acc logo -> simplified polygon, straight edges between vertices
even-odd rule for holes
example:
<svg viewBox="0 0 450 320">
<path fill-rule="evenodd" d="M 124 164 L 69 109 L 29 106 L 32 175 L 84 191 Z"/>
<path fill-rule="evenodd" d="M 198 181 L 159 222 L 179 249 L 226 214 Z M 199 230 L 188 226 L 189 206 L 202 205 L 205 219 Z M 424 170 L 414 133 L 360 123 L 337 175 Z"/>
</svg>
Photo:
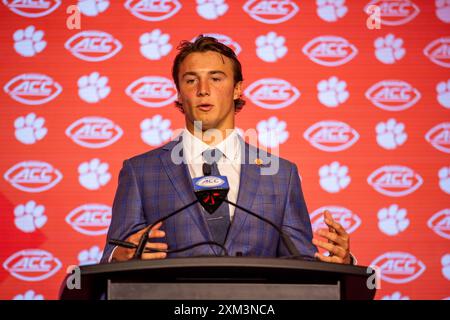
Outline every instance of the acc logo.
<svg viewBox="0 0 450 320">
<path fill-rule="evenodd" d="M 432 146 L 441 151 L 446 153 L 450 153 L 450 122 L 445 122 L 435 126 L 426 133 L 425 138 Z"/>
<path fill-rule="evenodd" d="M 36 18 L 44 16 L 49 14 L 58 8 L 61 4 L 61 0 L 52 0 L 54 1 L 48 0 L 44 1 L 42 0 L 38 1 L 28 0 L 3 0 L 3 4 L 7 6 L 10 10 L 19 15 L 30 18 Z"/>
<path fill-rule="evenodd" d="M 140 19 L 148 21 L 159 21 L 167 19 L 171 17 L 177 13 L 182 7 L 181 3 L 177 0 L 128 0 L 125 4 L 125 8 L 131 12 L 135 16 Z"/>
<path fill-rule="evenodd" d="M 321 121 L 316 123 L 307 129 L 304 134 L 304 138 L 314 147 L 320 150 L 328 152 L 338 152 L 350 148 L 359 138 L 358 132 L 347 124 L 343 122 L 332 120 L 327 121 Z"/>
<path fill-rule="evenodd" d="M 274 78 L 264 78 L 266 79 L 261 79 L 251 84 L 244 92 L 247 97 L 255 104 L 266 109 L 279 109 L 284 108 L 290 105 L 300 97 L 300 93 L 298 89 L 285 80 Z"/>
<path fill-rule="evenodd" d="M 432 42 L 424 49 L 424 53 L 430 60 L 436 64 L 446 68 L 450 68 L 450 37 L 444 37 L 437 39 Z"/>
<path fill-rule="evenodd" d="M 40 161 L 23 161 L 10 168 L 4 175 L 5 180 L 9 182 L 14 187 L 22 191 L 35 193 L 45 191 L 50 189 L 54 186 L 61 180 L 63 176 L 60 171 L 54 168 L 48 163 Z"/>
<path fill-rule="evenodd" d="M 109 119 L 101 117 L 85 117 L 76 121 L 67 128 L 65 132 L 67 136 L 73 140 L 76 143 L 81 146 L 89 148 L 100 148 L 108 146 L 114 143 L 122 136 L 123 132 L 121 128 Z"/>
<path fill-rule="evenodd" d="M 371 13 L 367 10 L 370 6 L 374 5 L 380 8 L 380 13 L 381 23 L 385 25 L 394 26 L 402 25 L 407 23 L 413 19 L 418 15 L 420 11 L 417 5 L 415 5 L 412 1 L 406 0 L 373 0 L 368 3 L 364 10 L 367 14 Z"/>
<path fill-rule="evenodd" d="M 176 87 L 170 80 L 164 77 L 154 76 L 147 76 L 136 80 L 127 87 L 125 92 L 129 96 L 137 103 L 146 107 L 162 107 L 167 105 L 175 101 L 177 97 Z"/>
<path fill-rule="evenodd" d="M 450 209 L 447 208 L 440 211 L 436 213 L 429 219 L 427 223 L 428 227 L 441 237 L 448 239 L 450 239 Z"/>
<path fill-rule="evenodd" d="M 260 22 L 268 24 L 274 24 L 281 23 L 288 20 L 297 14 L 299 10 L 298 5 L 294 1 L 286 0 L 282 1 L 268 0 L 249 0 L 244 4 L 243 9 L 246 12 L 254 19 Z"/>
<path fill-rule="evenodd" d="M 106 60 L 110 58 L 122 49 L 122 45 L 119 40 L 115 39 L 112 35 L 102 31 L 90 31 L 83 31 L 76 34 L 69 39 L 65 44 L 65 48 L 78 58 L 86 61 L 95 62 Z"/>
<path fill-rule="evenodd" d="M 112 210 L 109 206 L 101 204 L 84 204 L 72 210 L 67 216 L 65 220 L 70 226 L 78 232 L 86 235 L 93 236 L 103 235 L 107 233 L 111 220 Z"/>
<path fill-rule="evenodd" d="M 372 186 L 378 192 L 387 196 L 398 197 L 407 195 L 415 191 L 422 185 L 423 181 L 422 177 L 411 169 L 404 166 L 393 165 L 389 166 L 384 166 L 374 171 L 368 178 L 368 184 Z"/>
<path fill-rule="evenodd" d="M 401 252 L 388 252 L 376 258 L 370 265 L 379 267 L 379 270 L 381 275 L 381 279 L 387 282 L 398 284 L 402 283 L 406 283 L 414 280 L 420 276 L 424 272 L 426 268 L 423 262 L 417 259 L 416 257 L 409 253 Z"/>
<path fill-rule="evenodd" d="M 233 40 L 228 36 L 222 34 L 212 33 L 205 33 L 204 36 L 208 36 L 216 38 L 218 41 L 224 44 L 232 49 L 237 56 L 242 50 L 241 47 L 237 42 Z M 196 39 L 192 39 L 193 42 Z"/>
<path fill-rule="evenodd" d="M 26 281 L 40 281 L 48 278 L 52 276 L 61 268 L 62 264 L 59 260 L 50 253 L 46 251 L 38 249 L 28 249 L 17 252 L 11 256 L 4 262 L 3 266 L 10 274 L 18 279 Z"/>
<path fill-rule="evenodd" d="M 320 208 L 319 208 L 310 214 L 311 222 L 313 231 L 316 232 L 318 229 L 327 228 L 327 226 L 324 222 L 323 217 L 323 213 L 326 209 L 330 212 L 334 220 L 341 224 L 348 234 L 353 233 L 361 224 L 361 220 L 359 216 L 355 214 L 350 210 L 344 207 L 336 206 L 325 206 Z"/>
<path fill-rule="evenodd" d="M 419 91 L 408 83 L 400 80 L 384 80 L 375 84 L 367 90 L 365 94 L 366 98 L 372 102 L 373 104 L 381 109 L 388 111 L 401 111 L 412 107 L 422 97 Z"/>
<path fill-rule="evenodd" d="M 212 187 L 217 187 L 222 185 L 226 183 L 225 182 L 223 179 L 216 177 L 204 177 L 196 182 L 196 185 L 200 187 L 207 187 L 205 188 Z"/>
<path fill-rule="evenodd" d="M 334 67 L 342 65 L 348 62 L 354 58 L 358 52 L 357 48 L 342 37 L 334 36 L 319 36 L 308 42 L 302 49 L 303 53 L 314 62 L 321 65 Z"/>
<path fill-rule="evenodd" d="M 10 80 L 4 87 L 4 91 L 12 97 L 15 100 L 21 103 L 29 105 L 38 105 L 43 104 L 52 100 L 62 92 L 62 87 L 49 76 L 42 74 L 21 74 Z"/>
</svg>

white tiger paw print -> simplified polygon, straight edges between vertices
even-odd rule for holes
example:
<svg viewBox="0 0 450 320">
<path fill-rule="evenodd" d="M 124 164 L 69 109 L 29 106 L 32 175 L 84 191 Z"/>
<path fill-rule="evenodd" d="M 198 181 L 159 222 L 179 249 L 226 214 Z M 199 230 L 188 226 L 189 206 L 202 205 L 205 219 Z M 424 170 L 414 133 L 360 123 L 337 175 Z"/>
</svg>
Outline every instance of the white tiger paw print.
<svg viewBox="0 0 450 320">
<path fill-rule="evenodd" d="M 80 164 L 78 168 L 79 176 L 79 183 L 84 187 L 89 190 L 98 190 L 101 186 L 105 186 L 111 178 L 111 174 L 108 172 L 109 166 L 107 163 L 101 163 L 98 158 L 94 158 L 89 162 L 84 162 Z"/>
<path fill-rule="evenodd" d="M 395 292 L 390 295 L 387 295 L 382 297 L 382 300 L 410 300 L 410 297 L 406 296 L 404 296 L 398 291 Z"/>
<path fill-rule="evenodd" d="M 347 166 L 341 166 L 336 160 L 329 165 L 322 166 L 319 170 L 320 184 L 322 188 L 326 191 L 330 193 L 336 193 L 346 188 L 350 184 L 351 180 L 350 176 L 348 176 L 348 171 L 349 171 Z"/>
<path fill-rule="evenodd" d="M 445 254 L 441 259 L 442 269 L 442 273 L 447 280 L 450 280 L 450 254 Z"/>
<path fill-rule="evenodd" d="M 443 167 L 439 170 L 438 174 L 439 178 L 439 185 L 440 187 L 445 193 L 450 194 L 450 167 Z"/>
<path fill-rule="evenodd" d="M 377 215 L 378 217 L 378 226 L 381 231 L 386 234 L 390 236 L 394 236 L 407 229 L 411 221 L 407 217 L 407 210 L 402 208 L 401 210 L 398 205 L 394 204 L 387 208 L 383 208 L 379 210 Z"/>
<path fill-rule="evenodd" d="M 325 21 L 330 22 L 334 22 L 343 17 L 344 17 L 348 10 L 348 9 L 345 5 L 345 0 L 316 0 L 317 8 L 317 13 L 319 17 Z"/>
<path fill-rule="evenodd" d="M 322 80 L 318 83 L 317 87 L 318 91 L 318 98 L 320 102 L 324 105 L 328 107 L 336 107 L 345 102 L 349 98 L 349 93 L 346 89 L 347 85 L 345 81 L 341 80 L 334 76 L 333 76 L 326 80 Z"/>
<path fill-rule="evenodd" d="M 402 122 L 397 123 L 395 119 L 391 118 L 386 122 L 381 122 L 377 124 L 375 130 L 377 135 L 376 138 L 378 145 L 383 148 L 390 150 L 396 149 L 398 147 L 402 145 L 406 142 L 408 137 L 406 132 L 404 132 L 405 126 Z"/>
<path fill-rule="evenodd" d="M 109 6 L 109 1 L 105 0 L 79 0 L 77 5 L 82 14 L 86 15 L 87 16 L 96 16 L 101 13 L 105 11 Z"/>
<path fill-rule="evenodd" d="M 30 24 L 25 30 L 19 29 L 13 34 L 13 38 L 15 42 L 14 47 L 17 53 L 25 57 L 31 57 L 41 52 L 46 48 L 47 42 L 43 40 L 44 32 L 40 30 L 36 30 L 34 26 Z"/>
<path fill-rule="evenodd" d="M 437 99 L 440 104 L 444 107 L 448 109 L 450 109 L 450 79 L 448 79 L 447 82 L 443 81 L 438 83 L 436 87 L 437 95 Z"/>
<path fill-rule="evenodd" d="M 262 60 L 266 62 L 275 62 L 279 59 L 285 56 L 288 50 L 285 45 L 285 37 L 281 36 L 277 36 L 276 32 L 270 32 L 266 35 L 257 36 L 256 43 L 257 48 L 256 52 L 258 57 Z"/>
<path fill-rule="evenodd" d="M 167 55 L 172 50 L 172 46 L 169 42 L 170 38 L 169 34 L 163 34 L 160 29 L 156 29 L 151 32 L 142 34 L 139 39 L 141 45 L 140 50 L 141 54 L 148 59 L 153 60 L 158 60 Z"/>
<path fill-rule="evenodd" d="M 403 41 L 401 38 L 397 38 L 392 34 L 388 34 L 385 38 L 381 37 L 377 38 L 374 43 L 375 47 L 375 55 L 378 60 L 383 63 L 388 64 L 392 64 L 401 59 L 406 55 L 406 51 L 403 47 Z"/>
<path fill-rule="evenodd" d="M 16 227 L 20 230 L 26 233 L 30 233 L 35 231 L 43 227 L 47 221 L 47 216 L 44 214 L 45 208 L 43 205 L 37 205 L 35 201 L 31 200 L 25 204 L 21 204 L 15 207 L 14 212 L 15 219 L 14 220 Z"/>
<path fill-rule="evenodd" d="M 172 136 L 172 130 L 170 129 L 171 121 L 168 119 L 163 119 L 161 115 L 156 115 L 152 118 L 148 118 L 143 120 L 140 125 L 141 131 L 141 137 L 143 141 L 147 144 L 151 146 L 158 146 L 167 140 Z"/>
<path fill-rule="evenodd" d="M 23 294 L 19 294 L 14 297 L 13 300 L 44 300 L 44 299 L 43 295 L 39 294 L 32 290 L 28 290 Z"/>
<path fill-rule="evenodd" d="M 219 17 L 224 15 L 227 11 L 229 7 L 225 0 L 197 0 L 197 7 L 196 9 L 198 14 L 205 19 L 209 20 L 213 20 L 218 18 Z"/>
<path fill-rule="evenodd" d="M 35 113 L 31 113 L 25 116 L 26 117 L 21 116 L 16 119 L 14 123 L 15 131 L 15 135 L 16 139 L 25 144 L 33 144 L 40 140 L 42 140 L 46 135 L 48 131 L 44 126 L 46 120 L 42 117 L 37 118 Z"/>
<path fill-rule="evenodd" d="M 450 23 L 450 0 L 435 0 L 436 12 L 436 14 L 439 19 L 445 23 Z"/>
<path fill-rule="evenodd" d="M 258 139 L 259 143 L 268 148 L 275 148 L 282 144 L 286 142 L 289 136 L 289 132 L 285 129 L 287 125 L 285 121 L 278 120 L 274 115 L 267 120 L 260 121 L 257 125 Z"/>
<path fill-rule="evenodd" d="M 78 83 L 78 93 L 80 98 L 85 101 L 89 103 L 96 103 L 105 98 L 110 94 L 111 88 L 107 85 L 108 81 L 108 77 L 104 76 L 100 76 L 99 72 L 93 72 L 89 75 L 85 75 L 79 78 Z"/>
<path fill-rule="evenodd" d="M 93 246 L 88 250 L 82 250 L 78 255 L 79 266 L 90 265 L 99 263 L 103 253 L 98 246 Z"/>
</svg>

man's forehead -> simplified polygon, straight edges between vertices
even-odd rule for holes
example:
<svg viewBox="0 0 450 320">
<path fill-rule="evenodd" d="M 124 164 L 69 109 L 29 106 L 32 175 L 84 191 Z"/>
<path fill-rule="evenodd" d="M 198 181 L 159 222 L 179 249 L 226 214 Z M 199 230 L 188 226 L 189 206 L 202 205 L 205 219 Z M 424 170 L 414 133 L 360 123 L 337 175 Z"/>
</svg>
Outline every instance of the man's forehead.
<svg viewBox="0 0 450 320">
<path fill-rule="evenodd" d="M 188 55 L 183 61 L 180 66 L 180 70 L 183 73 L 187 72 L 200 71 L 204 71 L 219 70 L 223 71 L 232 70 L 232 64 L 231 59 L 223 55 L 218 52 L 210 51 L 205 52 L 195 52 Z"/>
</svg>

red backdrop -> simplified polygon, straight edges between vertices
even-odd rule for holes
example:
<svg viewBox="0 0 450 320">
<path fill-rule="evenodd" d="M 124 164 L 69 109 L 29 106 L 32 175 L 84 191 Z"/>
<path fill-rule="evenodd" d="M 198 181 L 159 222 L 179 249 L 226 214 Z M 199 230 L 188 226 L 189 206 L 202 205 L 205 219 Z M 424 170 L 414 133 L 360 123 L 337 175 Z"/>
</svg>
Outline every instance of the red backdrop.
<svg viewBox="0 0 450 320">
<path fill-rule="evenodd" d="M 351 234 L 351 250 L 361 265 L 378 265 L 383 277 L 377 298 L 443 299 L 450 295 L 450 211 L 449 207 L 450 181 L 449 151 L 450 65 L 450 5 L 444 1 L 351 1 L 335 0 L 301 1 L 224 0 L 170 1 L 78 1 L 81 18 L 81 29 L 68 29 L 66 8 L 77 1 L 21 1 L 3 0 L 0 9 L 1 92 L 0 97 L 0 174 L 0 239 L 0 298 L 55 299 L 68 265 L 95 263 L 103 250 L 117 178 L 123 159 L 163 145 L 176 130 L 184 127 L 183 117 L 173 105 L 176 93 L 169 73 L 178 42 L 211 32 L 235 49 L 243 66 L 246 105 L 237 118 L 238 128 L 256 130 L 261 146 L 279 146 L 280 154 L 298 165 L 314 229 L 321 224 L 317 214 L 326 206 Z M 370 17 L 364 8 L 369 5 L 375 5 Z"/>
</svg>

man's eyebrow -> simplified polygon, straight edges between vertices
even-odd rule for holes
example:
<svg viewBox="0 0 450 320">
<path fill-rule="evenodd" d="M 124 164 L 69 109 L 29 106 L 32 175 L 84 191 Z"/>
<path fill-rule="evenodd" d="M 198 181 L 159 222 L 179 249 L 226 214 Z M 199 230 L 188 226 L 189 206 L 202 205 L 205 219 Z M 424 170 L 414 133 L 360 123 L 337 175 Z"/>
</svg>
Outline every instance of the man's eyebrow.
<svg viewBox="0 0 450 320">
<path fill-rule="evenodd" d="M 220 74 L 226 76 L 226 73 L 220 70 L 212 70 L 207 73 L 211 75 L 217 74 Z M 185 72 L 182 76 L 183 77 L 191 75 L 196 76 L 198 75 L 198 73 L 194 71 L 189 71 Z"/>
</svg>

